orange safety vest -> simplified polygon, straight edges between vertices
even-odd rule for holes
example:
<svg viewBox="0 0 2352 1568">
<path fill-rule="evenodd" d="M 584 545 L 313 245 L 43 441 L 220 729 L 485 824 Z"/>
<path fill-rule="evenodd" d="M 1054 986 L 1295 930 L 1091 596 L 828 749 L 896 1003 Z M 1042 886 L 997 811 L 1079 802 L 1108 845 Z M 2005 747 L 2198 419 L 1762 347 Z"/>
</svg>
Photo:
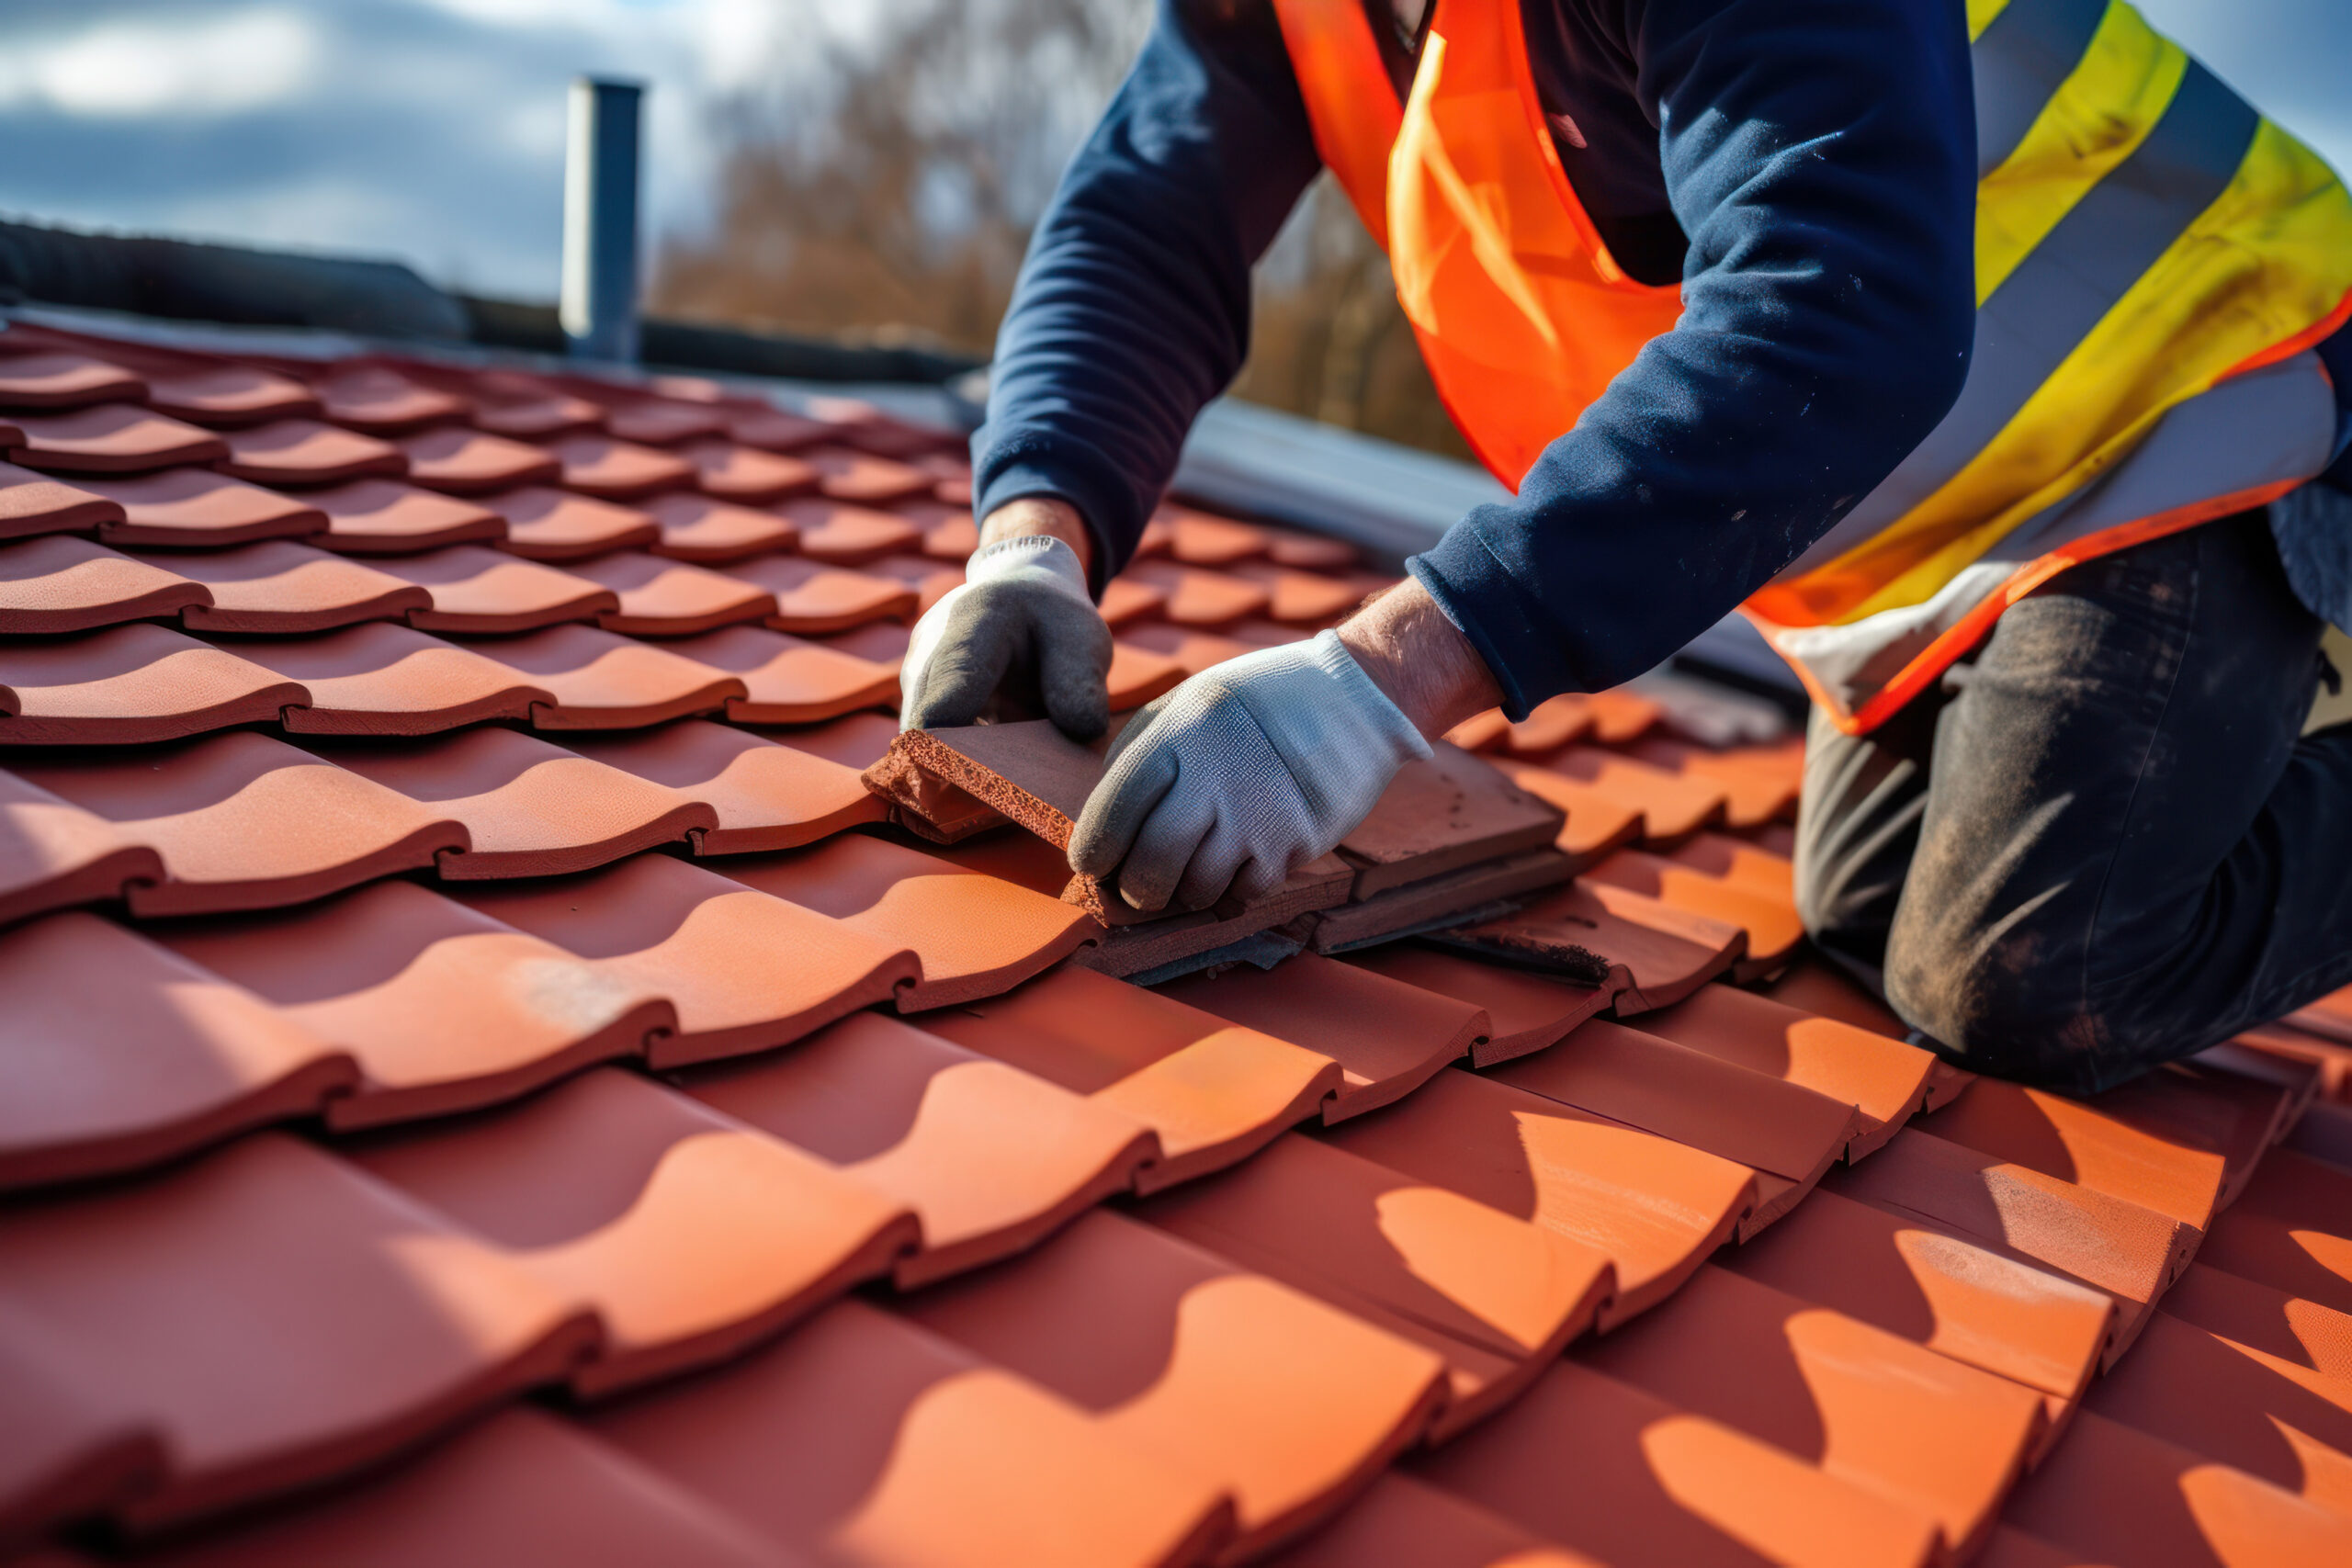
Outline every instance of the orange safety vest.
<svg viewBox="0 0 2352 1568">
<path fill-rule="evenodd" d="M 2143 22 L 2127 0 L 1966 0 L 1978 109 L 1977 329 L 1969 381 L 1953 411 L 1880 487 L 1743 607 L 1841 728 L 1860 733 L 1880 723 L 1983 637 L 2003 609 L 2070 564 L 2267 502 L 2314 476 L 2332 457 L 2336 406 L 2312 345 L 2352 317 L 2352 198 L 2323 163 Z M 1389 257 L 1399 299 L 1447 410 L 1483 464 L 1513 489 L 1544 450 L 1679 313 L 1679 289 L 1635 283 L 1615 265 L 1570 186 L 1534 90 L 1517 0 L 1438 0 L 1408 100 L 1398 105 L 1361 0 L 1274 0 L 1321 157 Z"/>
</svg>

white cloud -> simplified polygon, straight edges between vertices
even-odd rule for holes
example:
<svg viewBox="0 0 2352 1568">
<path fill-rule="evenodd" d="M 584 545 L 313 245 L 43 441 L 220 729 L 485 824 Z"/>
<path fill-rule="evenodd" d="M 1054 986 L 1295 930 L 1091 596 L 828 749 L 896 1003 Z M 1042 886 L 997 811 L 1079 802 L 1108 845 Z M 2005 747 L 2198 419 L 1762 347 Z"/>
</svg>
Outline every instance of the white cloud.
<svg viewBox="0 0 2352 1568">
<path fill-rule="evenodd" d="M 290 99 L 307 85 L 320 51 L 318 33 L 309 18 L 289 9 L 263 6 L 193 22 L 106 20 L 74 32 L 21 41 L 0 59 L 0 104 L 33 104 L 71 115 L 98 118 L 212 116 L 247 112 Z"/>
</svg>

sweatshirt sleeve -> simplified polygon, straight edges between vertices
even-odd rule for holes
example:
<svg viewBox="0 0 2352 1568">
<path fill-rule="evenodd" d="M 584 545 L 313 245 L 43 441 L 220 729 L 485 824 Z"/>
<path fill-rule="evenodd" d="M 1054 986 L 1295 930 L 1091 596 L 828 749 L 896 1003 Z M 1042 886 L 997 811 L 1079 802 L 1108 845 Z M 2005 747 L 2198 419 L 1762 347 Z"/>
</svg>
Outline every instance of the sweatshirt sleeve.
<svg viewBox="0 0 2352 1568">
<path fill-rule="evenodd" d="M 1095 540 L 1095 590 L 1128 560 L 1198 412 L 1230 382 L 1247 355 L 1251 269 L 1320 165 L 1270 0 L 1160 0 L 1152 32 L 1098 126 L 1073 159 L 1035 234 L 998 338 L 986 424 L 973 436 L 976 515 L 1023 496 L 1053 496 L 1073 504 Z"/>
<path fill-rule="evenodd" d="M 1962 6 L 1899 0 L 1612 0 L 1625 15 L 1642 104 L 1659 126 L 1668 197 L 1689 239 L 1681 314 L 1539 458 L 1510 502 L 1477 507 L 1408 566 L 1490 666 L 1514 718 L 1555 693 L 1604 689 L 1658 664 L 1800 555 L 1898 464 L 1950 409 L 1964 381 L 1973 329 L 1973 112 Z"/>
</svg>

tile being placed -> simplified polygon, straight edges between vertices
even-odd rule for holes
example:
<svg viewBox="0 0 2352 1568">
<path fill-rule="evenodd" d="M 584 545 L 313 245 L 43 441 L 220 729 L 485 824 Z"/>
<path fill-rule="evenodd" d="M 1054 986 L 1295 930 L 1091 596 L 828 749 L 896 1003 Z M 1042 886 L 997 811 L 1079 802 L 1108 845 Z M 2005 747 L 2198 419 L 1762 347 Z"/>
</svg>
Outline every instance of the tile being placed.
<svg viewBox="0 0 2352 1568">
<path fill-rule="evenodd" d="M 1101 774 L 1109 737 L 1087 746 L 1069 739 L 1047 719 L 904 732 L 892 742 L 890 758 L 868 773 L 868 785 L 893 801 L 904 820 L 924 835 L 949 843 L 1006 818 L 1055 847 L 1066 849 L 1075 824 Z"/>
<path fill-rule="evenodd" d="M 726 1373 L 620 1403 L 586 1419 L 591 1434 L 766 1540 L 825 1562 L 925 1564 L 932 1568 L 1173 1568 L 1200 1562 L 1231 1532 L 1231 1502 L 1215 1481 L 1129 1443 L 1070 1403 L 874 1304 L 854 1298 L 837 1303 Z"/>
<path fill-rule="evenodd" d="M 1661 1302 L 1734 1235 L 1759 1201 L 1755 1173 L 1744 1165 L 1556 1102 L 1487 1077 L 1447 1070 L 1393 1110 L 1333 1131 L 1329 1141 L 1356 1156 L 1480 1202 L 1596 1249 L 1611 1260 L 1614 1291 L 1600 1310 L 1599 1325 L 1606 1330 Z"/>
<path fill-rule="evenodd" d="M 243 731 L 204 738 L 161 753 L 152 751 L 17 766 L 18 774 L 43 790 L 112 822 L 131 840 L 151 845 L 161 856 L 165 877 L 126 889 L 131 910 L 143 917 L 263 908 L 299 903 L 398 872 L 431 866 L 440 853 L 464 850 L 468 833 L 453 817 L 265 735 Z"/>
<path fill-rule="evenodd" d="M 581 434 L 557 438 L 543 448 L 561 463 L 561 485 L 576 493 L 609 501 L 631 502 L 660 491 L 692 487 L 696 477 L 694 465 L 679 456 L 603 434 Z"/>
<path fill-rule="evenodd" d="M 1353 896 L 1359 899 L 1476 863 L 1551 845 L 1561 826 L 1560 812 L 1518 787 L 1482 760 L 1442 742 L 1429 760 L 1406 763 L 1361 824 L 1340 840 L 1338 852 L 1358 869 Z"/>
<path fill-rule="evenodd" d="M 1581 1023 L 1606 1009 L 1615 994 L 1606 987 L 1581 986 L 1526 971 L 1488 963 L 1406 942 L 1349 954 L 1344 963 L 1460 1001 L 1488 1013 L 1488 1036 L 1472 1043 L 1470 1054 L 1473 1064 L 1483 1068 L 1544 1049 L 1560 1041 Z"/>
<path fill-rule="evenodd" d="M 1623 1016 L 1679 1002 L 1710 979 L 1729 971 L 1744 949 L 1745 933 L 1736 927 L 1672 910 L 1624 890 L 1578 882 L 1536 897 L 1516 912 L 1472 925 L 1430 933 L 1430 941 L 1492 960 L 1528 967 L 1581 984 L 1616 987 L 1612 1006 Z"/>
<path fill-rule="evenodd" d="M 1059 961 L 1100 930 L 1076 907 L 883 840 L 860 834 L 844 834 L 786 854 L 716 862 L 714 868 L 742 884 L 806 907 L 888 945 L 912 949 L 922 960 L 922 981 L 898 998 L 902 1011 L 953 1008 L 1006 990 Z"/>
<path fill-rule="evenodd" d="M 1154 1130 L 1163 1157 L 1136 1175 L 1138 1190 L 1152 1190 L 1230 1165 L 1266 1146 L 1283 1129 L 1317 1113 L 1322 1100 L 1339 1088 L 1341 1069 L 1327 1057 L 1105 976 L 1065 967 L 998 998 L 942 1010 L 923 1021 L 926 1029 L 1125 1111 Z"/>
<path fill-rule="evenodd" d="M 775 594 L 777 607 L 767 624 L 777 629 L 807 636 L 842 631 L 879 619 L 913 620 L 918 602 L 916 592 L 893 580 L 827 566 L 802 557 L 776 555 L 740 562 L 730 567 L 729 575 Z"/>
<path fill-rule="evenodd" d="M 573 621 L 593 621 L 603 612 L 618 608 L 618 594 L 587 579 L 500 550 L 459 544 L 421 555 L 386 558 L 377 569 L 427 593 L 427 604 L 408 612 L 409 624 L 424 631 L 473 635 L 511 634 Z"/>
<path fill-rule="evenodd" d="M 0 463 L 0 540 L 58 533 L 90 534 L 104 525 L 119 525 L 124 517 L 121 504 L 83 485 L 69 484 L 8 463 Z"/>
<path fill-rule="evenodd" d="M 677 1012 L 676 1032 L 650 1042 L 647 1059 L 659 1069 L 788 1044 L 856 1009 L 888 1000 L 921 975 L 913 952 L 679 859 L 642 854 L 600 871 L 558 882 L 512 882 L 466 888 L 459 896 L 475 910 L 554 943 L 632 988 L 668 998 Z"/>
<path fill-rule="evenodd" d="M 898 1258 L 893 1274 L 901 1288 L 911 1288 L 1022 1252 L 1106 1198 L 1128 1189 L 1137 1169 L 1159 1153 L 1155 1137 L 1143 1124 L 1114 1108 L 870 1011 L 850 1015 L 783 1053 L 695 1070 L 677 1081 L 682 1089 L 739 1121 L 777 1136 L 907 1206 L 921 1221 L 921 1247 Z"/>
<path fill-rule="evenodd" d="M 1223 1551 L 1228 1561 L 1252 1557 L 1336 1512 L 1426 1428 L 1444 1395 L 1444 1364 L 1435 1353 L 1296 1290 L 1248 1271 L 1156 1227 L 1101 1212 L 1086 1217 L 1022 1266 L 929 1291 L 903 1309 L 912 1320 L 1091 1412 L 1114 1436 L 1217 1481 L 1234 1498 L 1238 1532 Z"/>
<path fill-rule="evenodd" d="M 716 820 L 710 808 L 672 791 L 517 731 L 487 726 L 426 740 L 390 744 L 345 741 L 314 742 L 319 754 L 465 825 L 470 847 L 440 859 L 438 874 L 449 880 L 548 876 L 589 869 L 660 844 L 681 842 L 695 829 L 708 829 Z"/>
<path fill-rule="evenodd" d="M 149 743 L 243 724 L 276 721 L 283 709 L 308 702 L 305 688 L 250 661 L 159 626 L 131 623 L 66 640 L 0 644 L 0 744 L 62 745 Z"/>
<path fill-rule="evenodd" d="M 398 619 L 431 606 L 426 590 L 359 562 L 290 541 L 266 541 L 230 549 L 148 558 L 156 566 L 167 565 L 206 589 L 209 598 L 182 611 L 182 625 L 194 631 L 288 636 L 312 633 L 373 620 Z"/>
<path fill-rule="evenodd" d="M 332 485 L 367 477 L 398 477 L 408 471 L 408 460 L 401 449 L 377 438 L 309 419 L 286 419 L 229 432 L 224 437 L 229 452 L 218 466 L 230 476 L 263 485 L 303 487 Z"/>
<path fill-rule="evenodd" d="M 1851 1317 L 1713 1267 L 1702 1269 L 1667 1302 L 1635 1324 L 1578 1350 L 1580 1363 L 1817 1465 L 1825 1472 L 1930 1515 L 1956 1559 L 1966 1560 L 1993 1526 L 2005 1495 L 2020 1473 L 2045 1420 L 2041 1397 L 2031 1389 L 1943 1356 Z"/>
<path fill-rule="evenodd" d="M 69 911 L 0 934 L 0 976 L 10 1003 L 0 1018 L 0 1189 L 14 1190 L 141 1168 L 269 1122 L 315 1113 L 327 1096 L 349 1089 L 359 1076 L 351 1058 L 255 996 L 106 919 Z"/>
<path fill-rule="evenodd" d="M 32 411 L 81 408 L 96 402 L 144 402 L 148 387 L 132 370 L 84 355 L 58 352 L 35 352 L 0 356 L 0 410 Z"/>
<path fill-rule="evenodd" d="M 688 715 L 712 712 L 747 693 L 741 680 L 671 651 L 601 629 L 566 624 L 484 646 L 483 652 L 553 694 L 553 701 L 534 705 L 533 727 L 545 730 L 640 728 Z"/>
<path fill-rule="evenodd" d="M 537 560 L 568 561 L 598 555 L 613 549 L 650 547 L 661 537 L 661 525 L 650 512 L 560 490 L 543 487 L 526 487 L 485 498 L 482 505 L 505 521 L 502 547 L 515 554 Z"/>
<path fill-rule="evenodd" d="M 1236 1023 L 1292 1042 L 1339 1062 L 1344 1073 L 1341 1088 L 1322 1108 L 1326 1123 L 1335 1123 L 1408 1096 L 1450 1063 L 1464 1059 L 1493 1027 L 1484 1010 L 1402 981 L 1304 952 L 1267 970 L 1243 964 L 1213 975 L 1194 975 L 1159 987 L 1159 994 Z"/>
<path fill-rule="evenodd" d="M 685 1494 L 557 1416 L 524 1404 L 500 1412 L 365 1484 L 194 1537 L 141 1560 L 155 1568 L 309 1568 L 328 1562 L 348 1568 L 403 1568 L 426 1562 L 450 1568 L 489 1568 L 539 1560 L 589 1568 L 659 1563 L 668 1568 L 808 1568 L 807 1560 L 753 1540 L 741 1524 Z"/>
<path fill-rule="evenodd" d="M 1592 1020 L 1555 1049 L 1516 1059 L 1493 1070 L 1495 1078 L 1527 1091 L 1731 1159 L 1777 1179 L 1760 1184 L 1758 1207 L 1742 1232 L 1751 1235 L 1794 1205 L 1841 1154 L 1857 1122 L 1852 1107 L 1814 1092 L 1601 1020 Z"/>
<path fill-rule="evenodd" d="M 327 519 L 327 529 L 318 542 L 322 547 L 346 554 L 401 556 L 463 543 L 505 538 L 509 525 L 500 514 L 484 506 L 390 479 L 361 479 L 323 491 L 306 492 L 303 499 L 318 507 Z"/>
<path fill-rule="evenodd" d="M 429 735 L 493 719 L 529 719 L 537 708 L 552 701 L 552 694 L 503 662 L 404 626 L 376 621 L 307 638 L 238 643 L 254 663 L 300 682 L 309 694 L 306 705 L 289 707 L 282 722 L 291 733 L 363 736 Z"/>
<path fill-rule="evenodd" d="M 1621 850 L 1583 870 L 1581 878 L 1589 888 L 1613 887 L 1641 896 L 1671 910 L 1737 927 L 1747 934 L 1744 952 L 1730 972 L 1735 982 L 1767 976 L 1783 966 L 1804 938 L 1804 929 L 1792 899 L 1770 896 L 1729 881 L 1708 876 L 1677 862 L 1633 849 Z"/>
<path fill-rule="evenodd" d="M 569 570 L 615 592 L 618 607 L 600 614 L 599 622 L 606 630 L 643 637 L 681 637 L 730 625 L 766 619 L 775 609 L 775 596 L 765 591 L 702 567 L 638 552 L 617 552 L 574 563 Z"/>
<path fill-rule="evenodd" d="M 329 1126 L 349 1130 L 465 1111 L 513 1099 L 598 1062 L 641 1055 L 648 1037 L 675 1027 L 675 1012 L 665 998 L 412 882 L 392 878 L 300 910 L 159 927 L 154 937 L 183 958 L 267 1001 L 284 1025 L 326 1043 L 356 1069 L 323 1110 Z"/>
<path fill-rule="evenodd" d="M 1475 1432 L 1415 1462 L 1413 1476 L 1601 1562 L 1669 1562 L 1682 1568 L 1751 1568 L 1767 1562 L 1788 1568 L 1855 1568 L 1865 1563 L 1922 1568 L 1946 1561 L 1935 1517 L 1923 1508 L 1842 1477 L 1715 1420 L 1595 1371 L 1575 1357 L 1553 1365 L 1513 1405 Z M 1563 1473 L 1581 1478 L 1574 1488 L 1560 1484 Z"/>
<path fill-rule="evenodd" d="M 87 479 L 80 487 L 116 504 L 118 520 L 99 523 L 99 536 L 111 545 L 211 548 L 266 539 L 311 536 L 326 532 L 333 524 L 315 496 L 288 497 L 206 468 L 179 468 L 143 476 Z"/>
<path fill-rule="evenodd" d="M 685 491 L 654 497 L 644 508 L 659 523 L 660 539 L 649 547 L 655 554 L 679 559 L 710 563 L 727 563 L 792 549 L 798 538 L 795 525 L 777 513 Z"/>
<path fill-rule="evenodd" d="M 727 1358 L 808 1314 L 855 1283 L 880 1275 L 918 1238 L 914 1216 L 896 1200 L 805 1154 L 639 1075 L 608 1068 L 588 1072 L 520 1105 L 460 1123 L 426 1126 L 370 1140 L 349 1152 L 355 1165 L 466 1227 L 558 1294 L 593 1308 L 605 1331 L 595 1356 L 572 1374 L 575 1390 L 598 1396 Z"/>
<path fill-rule="evenodd" d="M 1927 1107 L 1937 1063 L 1928 1053 L 1838 1021 L 1815 1016 L 1729 986 L 1703 986 L 1684 1002 L 1641 1017 L 1639 1027 L 1646 1032 L 1811 1089 L 1856 1107 L 1862 1129 L 1849 1145 L 1849 1157 L 1859 1157 L 1883 1145 L 1910 1116 Z"/>
<path fill-rule="evenodd" d="M 0 772 L 0 925 L 57 909 L 120 898 L 129 883 L 159 881 L 164 875 L 161 858 L 152 845 L 144 844 L 105 818 L 66 802 L 14 773 Z"/>
<path fill-rule="evenodd" d="M 1575 1337 L 1589 1329 L 1613 1289 L 1611 1264 L 1600 1251 L 1549 1228 L 1304 1135 L 1282 1136 L 1238 1168 L 1162 1194 L 1135 1210 L 1136 1216 L 1235 1262 L 1301 1290 L 1441 1355 L 1447 1366 L 1447 1398 L 1432 1434 L 1442 1441 L 1509 1401 Z"/>
<path fill-rule="evenodd" d="M 777 511 L 797 528 L 798 552 L 810 559 L 832 566 L 861 567 L 893 554 L 913 552 L 921 548 L 922 533 L 911 521 L 897 513 L 820 496 L 786 502 Z"/>
<path fill-rule="evenodd" d="M 141 1413 L 163 1437 L 170 1462 L 161 1487 L 120 1510 L 133 1528 L 163 1527 L 341 1473 L 390 1454 L 520 1389 L 560 1375 L 594 1343 L 595 1324 L 530 1275 L 319 1148 L 266 1132 L 240 1141 L 164 1179 L 14 1209 L 0 1224 L 0 1307 L 49 1337 L 60 1376 Z"/>
<path fill-rule="evenodd" d="M 70 633 L 136 620 L 176 618 L 185 608 L 207 604 L 209 595 L 202 584 L 160 565 L 126 556 L 85 538 L 53 534 L 0 547 L 0 633 L 14 635 Z"/>
<path fill-rule="evenodd" d="M 563 471 L 561 461 L 540 447 L 463 426 L 442 426 L 402 437 L 394 444 L 407 459 L 407 476 L 413 484 L 448 494 L 479 495 L 522 486 L 557 482 Z"/>
<path fill-rule="evenodd" d="M 741 678 L 749 694 L 728 701 L 727 718 L 741 724 L 787 725 L 819 722 L 859 710 L 894 706 L 899 691 L 897 663 L 883 663 L 832 646 L 756 626 L 735 626 L 667 645 L 677 654 Z"/>
<path fill-rule="evenodd" d="M 230 456 L 229 445 L 210 432 L 130 403 L 108 403 L 65 412 L 12 417 L 4 428 L 17 435 L 10 459 L 22 467 L 50 472 L 83 474 L 138 474 L 181 465 L 215 463 Z"/>
<path fill-rule="evenodd" d="M 856 772 L 824 757 L 706 720 L 684 720 L 639 733 L 571 738 L 571 750 L 675 792 L 680 797 L 707 806 L 716 813 L 717 827 L 693 830 L 691 840 L 699 855 L 731 855 L 797 848 L 857 825 L 883 821 L 887 809 L 865 790 Z"/>
<path fill-rule="evenodd" d="M 698 441 L 681 448 L 679 454 L 695 466 L 697 487 L 707 495 L 721 501 L 760 506 L 815 491 L 822 476 L 807 461 L 718 438 Z"/>
</svg>

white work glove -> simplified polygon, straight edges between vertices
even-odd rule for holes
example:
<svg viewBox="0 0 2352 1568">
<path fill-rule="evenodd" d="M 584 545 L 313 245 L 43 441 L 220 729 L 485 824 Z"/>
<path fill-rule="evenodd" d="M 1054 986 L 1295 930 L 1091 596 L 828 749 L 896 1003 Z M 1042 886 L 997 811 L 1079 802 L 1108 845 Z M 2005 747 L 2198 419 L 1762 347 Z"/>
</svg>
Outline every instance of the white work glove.
<svg viewBox="0 0 2352 1568">
<path fill-rule="evenodd" d="M 943 596 L 917 623 L 901 666 L 901 728 L 961 728 L 988 715 L 1000 688 L 1028 711 L 1041 710 L 1065 733 L 1080 741 L 1092 741 L 1108 728 L 1107 677 L 1113 655 L 1112 635 L 1090 597 L 1084 570 L 1070 545 L 1048 536 L 1025 536 L 984 545 L 968 558 L 966 581 Z"/>
<path fill-rule="evenodd" d="M 1271 895 L 1300 866 L 1328 852 L 1363 820 L 1405 761 L 1430 757 L 1430 745 L 1360 667 L 1334 631 L 1306 641 L 1252 652 L 1201 672 L 1143 709 L 1114 743 L 1105 773 L 1076 825 L 1069 855 L 1073 870 L 1103 880 L 1115 872 L 1121 897 L 1138 910 L 1207 907 L 1227 891 L 1247 901 Z"/>
</svg>

